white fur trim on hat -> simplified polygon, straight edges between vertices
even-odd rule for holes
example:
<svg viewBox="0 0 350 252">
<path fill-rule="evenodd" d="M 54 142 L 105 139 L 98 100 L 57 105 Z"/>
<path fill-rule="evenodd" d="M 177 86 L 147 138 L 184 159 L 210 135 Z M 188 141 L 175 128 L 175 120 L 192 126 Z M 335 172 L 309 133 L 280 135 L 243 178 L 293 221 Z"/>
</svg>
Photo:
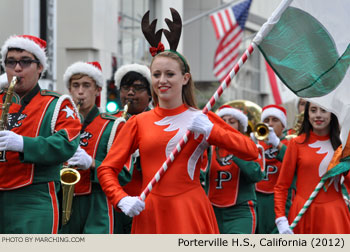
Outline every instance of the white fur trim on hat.
<svg viewBox="0 0 350 252">
<path fill-rule="evenodd" d="M 273 107 L 271 107 L 264 110 L 263 111 L 261 115 L 261 120 L 264 121 L 267 117 L 272 116 L 273 116 L 279 119 L 284 127 L 288 126 L 287 125 L 287 120 L 286 116 L 283 111 L 280 110 L 280 109 Z"/>
<path fill-rule="evenodd" d="M 0 76 L 0 89 L 4 88 L 8 83 L 7 74 L 5 73 L 1 75 Z"/>
<path fill-rule="evenodd" d="M 223 108 L 217 112 L 217 115 L 221 117 L 226 116 L 224 115 L 229 115 L 237 119 L 242 126 L 245 133 L 247 130 L 248 122 L 248 118 L 241 110 L 234 108 L 225 108 L 227 107 Z"/>
<path fill-rule="evenodd" d="M 19 48 L 29 52 L 33 54 L 40 62 L 43 67 L 43 73 L 47 70 L 48 66 L 46 53 L 45 50 L 32 40 L 28 38 L 17 36 L 11 36 L 11 37 L 7 39 L 1 49 L 2 60 L 2 64 L 5 69 L 5 64 L 4 62 L 9 48 Z"/>
<path fill-rule="evenodd" d="M 133 71 L 138 73 L 145 77 L 151 86 L 151 77 L 150 70 L 147 66 L 138 64 L 134 63 L 136 64 L 129 64 L 121 66 L 116 72 L 114 78 L 115 76 L 115 84 L 118 90 L 120 89 L 120 83 L 122 79 L 128 72 Z"/>
<path fill-rule="evenodd" d="M 96 67 L 91 64 L 90 64 L 83 62 L 76 62 L 69 66 L 66 70 L 63 76 L 64 83 L 65 83 L 67 88 L 69 88 L 69 83 L 72 76 L 76 74 L 85 74 L 92 78 L 96 83 L 96 85 L 102 88 L 103 86 L 103 78 L 102 71 Z"/>
</svg>

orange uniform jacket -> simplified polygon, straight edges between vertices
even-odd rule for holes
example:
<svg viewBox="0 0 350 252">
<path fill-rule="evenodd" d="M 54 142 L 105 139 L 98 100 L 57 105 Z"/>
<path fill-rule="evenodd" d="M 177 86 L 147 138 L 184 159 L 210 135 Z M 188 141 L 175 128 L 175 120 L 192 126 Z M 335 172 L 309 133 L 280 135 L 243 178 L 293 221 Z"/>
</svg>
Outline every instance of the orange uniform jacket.
<svg viewBox="0 0 350 252">
<path fill-rule="evenodd" d="M 218 233 L 215 216 L 210 203 L 200 183 L 200 168 L 203 162 L 202 157 L 203 152 L 210 144 L 219 146 L 235 152 L 237 156 L 243 159 L 253 160 L 258 157 L 258 151 L 255 144 L 251 140 L 229 126 L 219 117 L 210 112 L 209 119 L 215 124 L 207 141 L 200 135 L 196 140 L 192 134 L 181 152 L 172 163 L 167 171 L 145 200 L 146 205 L 145 210 L 133 218 L 132 233 Z M 118 174 L 134 150 L 139 149 L 142 172 L 143 189 L 147 185 L 162 165 L 166 158 L 186 132 L 192 117 L 199 112 L 183 105 L 175 109 L 168 110 L 157 107 L 150 111 L 145 112 L 130 118 L 122 129 L 106 158 L 98 170 L 98 177 L 103 189 L 115 207 L 121 199 L 127 195 L 118 182 Z"/>
<path fill-rule="evenodd" d="M 334 151 L 330 142 L 329 136 L 319 136 L 311 132 L 310 137 L 308 142 L 301 144 L 305 138 L 305 133 L 291 140 L 289 144 L 283 161 L 280 175 L 275 188 L 275 208 L 276 218 L 280 217 L 285 215 L 285 204 L 287 197 L 288 189 L 292 182 L 294 174 L 297 174 L 296 189 L 296 194 L 291 207 L 288 218 L 291 224 L 320 181 L 321 177 L 326 171 L 329 163 L 333 155 Z M 327 190 L 321 189 L 316 197 L 311 204 L 294 229 L 294 233 L 350 233 L 350 213 L 344 202 L 339 181 L 336 177 Z"/>
</svg>

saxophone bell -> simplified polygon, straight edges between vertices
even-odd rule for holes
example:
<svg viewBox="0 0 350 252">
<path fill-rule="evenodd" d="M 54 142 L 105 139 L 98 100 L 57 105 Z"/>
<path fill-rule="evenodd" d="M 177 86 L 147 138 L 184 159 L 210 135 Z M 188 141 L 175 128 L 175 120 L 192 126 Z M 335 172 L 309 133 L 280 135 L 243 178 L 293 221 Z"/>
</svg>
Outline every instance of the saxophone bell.
<svg viewBox="0 0 350 252">
<path fill-rule="evenodd" d="M 61 183 L 62 189 L 62 225 L 63 225 L 67 224 L 70 218 L 73 199 L 74 193 L 74 185 L 79 182 L 80 178 L 80 173 L 75 169 L 64 165 L 60 172 Z"/>
</svg>

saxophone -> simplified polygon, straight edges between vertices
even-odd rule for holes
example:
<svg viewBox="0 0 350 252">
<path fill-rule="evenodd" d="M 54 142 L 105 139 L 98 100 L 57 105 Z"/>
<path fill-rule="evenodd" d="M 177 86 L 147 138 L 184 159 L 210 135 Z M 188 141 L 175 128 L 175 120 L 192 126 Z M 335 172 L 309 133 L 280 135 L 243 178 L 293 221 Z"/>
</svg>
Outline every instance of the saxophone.
<svg viewBox="0 0 350 252">
<path fill-rule="evenodd" d="M 2 112 L 0 120 L 0 131 L 7 130 L 8 126 L 8 117 L 9 109 L 12 103 L 12 99 L 14 91 L 15 85 L 20 81 L 20 77 L 14 76 L 7 90 L 4 103 L 2 105 L 1 103 L 1 108 Z M 6 154 L 5 149 L 4 151 L 0 151 L 0 159 L 1 161 L 5 161 L 7 159 L 5 158 Z"/>
<path fill-rule="evenodd" d="M 74 186 L 79 182 L 80 178 L 80 173 L 73 167 L 68 166 L 70 165 L 65 164 L 64 163 L 60 173 L 60 177 L 62 189 L 62 226 L 67 224 L 70 218 L 74 193 Z M 78 100 L 77 108 L 78 112 L 82 103 L 82 100 Z"/>
<path fill-rule="evenodd" d="M 15 85 L 20 81 L 20 77 L 14 76 L 7 90 L 5 100 L 1 107 L 2 112 L 0 122 L 0 131 L 6 130 L 8 126 L 8 117 L 9 109 L 12 103 L 12 99 L 14 91 Z"/>
<path fill-rule="evenodd" d="M 123 109 L 122 118 L 124 118 L 126 121 L 128 118 L 128 114 L 127 114 L 129 106 L 130 106 L 131 102 L 130 99 L 125 105 Z"/>
</svg>

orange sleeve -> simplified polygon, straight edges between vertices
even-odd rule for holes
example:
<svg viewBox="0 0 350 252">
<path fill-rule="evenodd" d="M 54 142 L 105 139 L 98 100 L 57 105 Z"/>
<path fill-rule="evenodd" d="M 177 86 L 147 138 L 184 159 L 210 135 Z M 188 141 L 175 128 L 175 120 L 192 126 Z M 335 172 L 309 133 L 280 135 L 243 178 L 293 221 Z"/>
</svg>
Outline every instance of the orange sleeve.
<svg viewBox="0 0 350 252">
<path fill-rule="evenodd" d="M 232 153 L 237 157 L 246 161 L 250 161 L 258 159 L 259 154 L 258 149 L 255 143 L 248 137 L 244 135 L 226 123 L 218 116 L 214 112 L 209 112 L 208 116 L 214 125 L 208 139 L 209 144 L 217 146 L 226 150 Z"/>
<path fill-rule="evenodd" d="M 79 117 L 75 112 L 72 104 L 69 99 L 65 99 L 62 103 L 60 109 L 55 126 L 55 127 L 54 131 L 57 132 L 61 130 L 63 130 L 66 132 L 69 143 L 78 137 L 79 137 L 81 128 L 81 124 L 79 118 Z"/>
<path fill-rule="evenodd" d="M 289 143 L 283 160 L 280 173 L 276 184 L 274 188 L 274 197 L 275 211 L 276 219 L 286 215 L 285 210 L 286 203 L 289 189 L 293 181 L 294 176 L 297 164 L 298 148 L 295 139 L 292 139 Z"/>
<path fill-rule="evenodd" d="M 98 178 L 102 188 L 108 198 L 116 209 L 119 201 L 124 197 L 128 195 L 123 189 L 119 183 L 118 176 L 123 167 L 127 160 L 130 156 L 138 148 L 137 143 L 137 121 L 135 117 L 131 117 L 125 124 L 118 133 L 112 145 L 110 150 L 102 163 L 98 168 L 97 173 Z"/>
</svg>

